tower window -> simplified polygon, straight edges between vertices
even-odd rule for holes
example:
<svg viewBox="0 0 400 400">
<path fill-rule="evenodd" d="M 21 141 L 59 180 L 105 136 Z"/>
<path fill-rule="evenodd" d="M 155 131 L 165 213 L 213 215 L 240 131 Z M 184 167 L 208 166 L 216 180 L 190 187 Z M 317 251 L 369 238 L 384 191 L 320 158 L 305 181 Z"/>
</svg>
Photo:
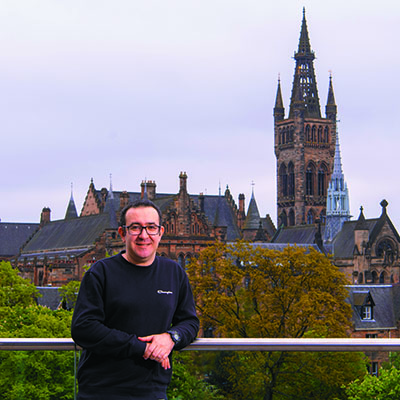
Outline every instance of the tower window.
<svg viewBox="0 0 400 400">
<path fill-rule="evenodd" d="M 288 192 L 288 179 L 287 172 L 285 164 L 282 164 L 279 171 L 280 171 L 279 176 L 280 174 L 281 188 L 281 193 L 283 197 L 287 196 Z"/>
<path fill-rule="evenodd" d="M 306 171 L 306 195 L 314 195 L 314 169 L 311 167 L 313 166 L 309 166 Z"/>
<path fill-rule="evenodd" d="M 326 177 L 327 173 L 326 168 L 324 165 L 322 165 L 318 172 L 318 195 L 320 196 L 324 196 L 326 193 Z"/>
<path fill-rule="evenodd" d="M 295 224 L 295 214 L 292 208 L 289 213 L 289 226 L 294 226 Z"/>
<path fill-rule="evenodd" d="M 325 143 L 329 143 L 329 128 L 326 126 L 324 130 L 324 141 Z"/>
</svg>

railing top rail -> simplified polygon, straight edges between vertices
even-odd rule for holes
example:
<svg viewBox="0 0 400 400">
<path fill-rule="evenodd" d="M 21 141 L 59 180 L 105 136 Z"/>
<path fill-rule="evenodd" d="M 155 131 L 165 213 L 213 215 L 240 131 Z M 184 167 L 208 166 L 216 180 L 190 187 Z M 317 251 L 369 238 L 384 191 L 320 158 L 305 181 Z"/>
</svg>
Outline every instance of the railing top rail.
<svg viewBox="0 0 400 400">
<path fill-rule="evenodd" d="M 330 352 L 371 351 L 400 351 L 400 339 L 364 339 L 342 338 L 317 339 L 311 338 L 250 338 L 246 339 L 240 338 L 200 338 L 195 340 L 192 344 L 185 348 L 185 350 L 198 351 L 296 351 L 307 352 L 326 351 Z M 23 350 L 54 350 L 59 351 L 78 350 L 80 349 L 71 338 L 0 338 L 0 350 L 10 350 L 14 351 Z"/>
</svg>

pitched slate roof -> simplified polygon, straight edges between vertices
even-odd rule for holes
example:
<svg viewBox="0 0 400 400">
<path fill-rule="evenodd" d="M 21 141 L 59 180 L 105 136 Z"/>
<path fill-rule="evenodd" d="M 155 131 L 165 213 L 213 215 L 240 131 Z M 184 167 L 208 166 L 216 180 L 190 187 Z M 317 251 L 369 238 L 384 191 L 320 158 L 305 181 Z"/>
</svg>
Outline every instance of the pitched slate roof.
<svg viewBox="0 0 400 400">
<path fill-rule="evenodd" d="M 315 236 L 318 231 L 318 225 L 314 224 L 309 225 L 301 225 L 286 227 L 279 228 L 274 236 L 271 240 L 271 243 L 280 243 L 303 244 L 314 244 Z M 321 230 L 324 231 L 324 226 L 321 226 Z"/>
<path fill-rule="evenodd" d="M 73 219 L 52 221 L 43 226 L 24 247 L 22 251 L 21 257 L 37 254 L 50 250 L 55 253 L 59 250 L 65 253 L 65 249 L 74 250 L 79 253 L 87 250 L 93 246 L 95 241 L 106 229 L 110 228 L 110 216 L 107 212 L 102 214 L 86 216 Z"/>
<path fill-rule="evenodd" d="M 349 290 L 349 295 L 346 301 L 352 306 L 353 316 L 352 318 L 355 330 L 395 329 L 400 313 L 400 287 L 393 285 L 349 285 L 345 287 Z M 369 295 L 373 302 L 373 319 L 369 320 L 363 319 L 360 314 L 360 307 L 364 304 L 363 301 L 368 298 Z"/>
<path fill-rule="evenodd" d="M 316 244 L 309 244 L 305 243 L 303 244 L 283 243 L 249 243 L 250 246 L 255 247 L 259 247 L 267 249 L 274 250 L 283 251 L 286 247 L 290 247 L 295 246 L 302 248 L 312 248 L 319 252 L 321 252 L 321 251 Z"/>
<path fill-rule="evenodd" d="M 61 305 L 62 299 L 61 295 L 57 287 L 37 287 L 37 289 L 41 296 L 38 297 L 37 300 L 38 305 L 42 305 L 41 306 L 50 308 L 51 310 L 55 310 L 59 309 Z"/>
<path fill-rule="evenodd" d="M 227 227 L 227 233 L 226 240 L 233 241 L 239 239 L 241 236 L 236 224 L 232 209 L 229 205 L 224 196 L 212 195 L 204 195 L 204 212 L 209 222 L 213 225 L 216 220 L 218 210 L 218 216 L 219 222 L 225 224 Z M 191 199 L 199 206 L 199 202 L 198 195 L 190 195 Z"/>
<path fill-rule="evenodd" d="M 359 221 L 346 221 L 343 225 L 341 230 L 336 236 L 333 242 L 333 246 L 335 258 L 352 258 L 355 244 L 354 235 L 354 231 L 359 224 Z M 363 227 L 371 232 L 374 228 L 379 219 L 369 219 L 363 221 Z"/>
<path fill-rule="evenodd" d="M 21 248 L 32 235 L 36 232 L 39 227 L 39 223 L 0 223 L 0 257 L 11 257 L 17 254 Z"/>
</svg>

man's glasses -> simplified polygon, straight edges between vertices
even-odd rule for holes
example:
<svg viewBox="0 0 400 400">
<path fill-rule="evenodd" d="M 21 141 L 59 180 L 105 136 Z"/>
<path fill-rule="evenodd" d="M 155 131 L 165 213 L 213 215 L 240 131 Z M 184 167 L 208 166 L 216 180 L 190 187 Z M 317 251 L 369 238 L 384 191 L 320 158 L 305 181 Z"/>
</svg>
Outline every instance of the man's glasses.
<svg viewBox="0 0 400 400">
<path fill-rule="evenodd" d="M 129 234 L 133 236 L 135 235 L 139 235 L 141 234 L 143 229 L 145 229 L 148 235 L 154 236 L 155 235 L 159 235 L 161 226 L 159 225 L 152 224 L 145 226 L 141 226 L 143 225 L 133 223 L 129 226 L 124 226 L 127 230 Z"/>
</svg>

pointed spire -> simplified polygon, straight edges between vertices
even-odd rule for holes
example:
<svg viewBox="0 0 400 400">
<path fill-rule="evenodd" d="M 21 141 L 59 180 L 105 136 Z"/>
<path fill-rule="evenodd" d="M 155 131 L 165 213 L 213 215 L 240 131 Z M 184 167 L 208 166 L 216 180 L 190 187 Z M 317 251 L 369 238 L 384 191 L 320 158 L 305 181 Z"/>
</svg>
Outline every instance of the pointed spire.
<svg viewBox="0 0 400 400">
<path fill-rule="evenodd" d="M 64 219 L 66 220 L 69 219 L 77 218 L 78 216 L 74 200 L 73 195 L 73 183 L 71 183 L 71 194 Z"/>
<path fill-rule="evenodd" d="M 349 193 L 342 169 L 341 157 L 339 141 L 339 133 L 337 130 L 336 135 L 336 140 L 333 171 L 328 187 L 327 194 L 326 221 L 324 235 L 324 241 L 332 241 L 337 234 L 342 229 L 343 223 L 350 220 Z"/>
<path fill-rule="evenodd" d="M 260 219 L 261 221 L 260 215 L 254 194 L 254 182 L 252 182 L 252 193 L 248 209 L 246 218 L 243 229 L 252 229 L 257 230 L 259 227 Z"/>
<path fill-rule="evenodd" d="M 281 90 L 280 77 L 278 77 L 278 84 L 276 97 L 275 106 L 273 111 L 275 112 L 273 114 L 276 122 L 284 119 L 284 115 L 285 111 L 283 104 L 282 95 Z"/>
<path fill-rule="evenodd" d="M 289 114 L 289 118 L 294 118 L 295 110 L 300 110 L 304 108 L 304 117 L 321 118 L 319 99 L 313 63 L 315 55 L 311 48 L 305 15 L 305 10 L 303 7 L 303 17 L 299 42 L 298 50 L 294 57 L 296 62 L 294 78 L 293 82 L 291 100 Z"/>
<path fill-rule="evenodd" d="M 333 173 L 331 179 L 334 184 L 336 190 L 343 190 L 344 188 L 344 178 L 342 168 L 341 155 L 340 150 L 339 137 L 339 133 L 337 130 L 336 135 L 336 142 L 335 147 L 334 164 Z"/>
<path fill-rule="evenodd" d="M 115 228 L 115 230 L 118 226 L 116 214 L 116 210 L 114 202 L 114 195 L 112 187 L 112 174 L 110 174 L 110 188 L 108 192 L 104 208 L 104 212 L 109 214 L 110 219 L 109 220 L 109 227 L 111 228 Z"/>
<path fill-rule="evenodd" d="M 368 228 L 365 217 L 363 213 L 363 208 L 361 205 L 360 209 L 360 213 L 355 227 L 355 230 L 368 230 Z"/>
<path fill-rule="evenodd" d="M 303 16 L 301 30 L 299 42 L 298 50 L 297 54 L 309 55 L 313 55 L 314 59 L 314 55 L 311 49 L 306 19 L 305 14 L 305 7 L 303 7 Z"/>
<path fill-rule="evenodd" d="M 326 118 L 333 120 L 331 121 L 336 121 L 337 113 L 337 107 L 335 102 L 335 98 L 333 88 L 332 79 L 332 75 L 330 72 L 329 83 L 329 87 L 328 92 L 327 103 L 325 108 Z"/>
</svg>

